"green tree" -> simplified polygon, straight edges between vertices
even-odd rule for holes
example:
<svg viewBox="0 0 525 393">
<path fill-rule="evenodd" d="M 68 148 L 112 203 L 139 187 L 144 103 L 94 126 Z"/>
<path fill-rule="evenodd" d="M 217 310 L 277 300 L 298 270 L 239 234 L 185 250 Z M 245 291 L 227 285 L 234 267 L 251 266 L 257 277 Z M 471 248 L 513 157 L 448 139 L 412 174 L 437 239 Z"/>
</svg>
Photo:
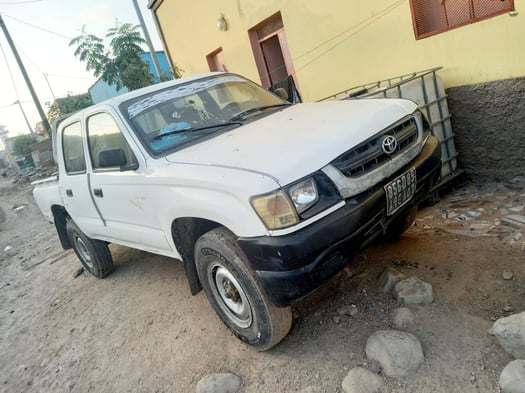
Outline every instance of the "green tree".
<svg viewBox="0 0 525 393">
<path fill-rule="evenodd" d="M 105 47 L 103 39 L 91 34 L 83 34 L 74 38 L 69 45 L 76 46 L 75 55 L 80 61 L 85 62 L 87 71 L 93 71 L 94 77 L 99 77 L 104 81 L 110 85 L 114 85 L 118 91 L 126 86 L 130 91 L 153 84 L 154 80 L 152 75 L 149 72 L 149 67 L 147 63 L 141 59 L 140 54 L 144 52 L 141 47 L 145 42 L 138 31 L 139 26 L 134 26 L 128 22 L 118 27 L 109 29 L 106 38 L 109 39 L 109 50 Z"/>
<path fill-rule="evenodd" d="M 87 92 L 86 94 L 74 95 L 69 95 L 63 98 L 58 98 L 53 102 L 49 108 L 47 115 L 48 120 L 51 125 L 54 121 L 64 115 L 72 113 L 89 106 L 93 104 L 91 97 Z"/>
<path fill-rule="evenodd" d="M 33 134 L 24 134 L 14 138 L 12 145 L 13 149 L 12 153 L 17 156 L 29 154 L 31 152 L 30 145 L 31 145 L 37 142 L 37 137 Z"/>
</svg>

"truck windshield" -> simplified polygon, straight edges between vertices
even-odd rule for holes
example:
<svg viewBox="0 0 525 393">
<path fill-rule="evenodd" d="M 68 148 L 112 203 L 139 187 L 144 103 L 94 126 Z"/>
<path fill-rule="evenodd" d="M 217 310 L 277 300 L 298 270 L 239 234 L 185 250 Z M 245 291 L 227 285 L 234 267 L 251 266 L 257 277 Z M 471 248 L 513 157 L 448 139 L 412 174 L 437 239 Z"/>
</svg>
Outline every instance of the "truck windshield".
<svg viewBox="0 0 525 393">
<path fill-rule="evenodd" d="M 289 103 L 252 82 L 234 74 L 220 74 L 184 83 L 174 84 L 124 102 L 120 106 L 120 110 L 148 151 L 155 156 L 165 155 L 175 150 L 229 130 L 263 114 L 278 110 Z"/>
</svg>

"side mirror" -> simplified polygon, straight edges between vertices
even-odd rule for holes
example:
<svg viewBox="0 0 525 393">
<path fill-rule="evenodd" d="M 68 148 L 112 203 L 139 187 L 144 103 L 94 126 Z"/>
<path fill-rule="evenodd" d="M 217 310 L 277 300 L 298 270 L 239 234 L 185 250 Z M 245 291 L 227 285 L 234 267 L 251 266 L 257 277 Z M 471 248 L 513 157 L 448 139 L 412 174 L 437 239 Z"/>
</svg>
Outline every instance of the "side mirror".
<svg viewBox="0 0 525 393">
<path fill-rule="evenodd" d="M 287 91 L 283 88 L 276 88 L 274 91 L 275 94 L 282 98 L 286 100 L 288 100 L 288 95 Z"/>
</svg>

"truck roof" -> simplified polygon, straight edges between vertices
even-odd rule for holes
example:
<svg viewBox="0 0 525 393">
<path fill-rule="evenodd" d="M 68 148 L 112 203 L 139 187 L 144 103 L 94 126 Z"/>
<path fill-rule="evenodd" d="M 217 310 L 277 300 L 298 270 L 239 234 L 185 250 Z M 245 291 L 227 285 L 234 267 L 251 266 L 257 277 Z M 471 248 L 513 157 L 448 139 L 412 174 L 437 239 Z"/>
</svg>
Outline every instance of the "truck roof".
<svg viewBox="0 0 525 393">
<path fill-rule="evenodd" d="M 225 74 L 225 72 L 209 72 L 181 78 L 171 80 L 164 82 L 159 83 L 135 90 L 123 94 L 109 99 L 96 104 L 95 105 L 105 104 L 109 104 L 113 106 L 117 106 L 124 101 L 137 97 L 141 96 L 145 94 L 159 90 L 166 87 L 174 86 L 207 77 L 220 74 Z"/>
</svg>

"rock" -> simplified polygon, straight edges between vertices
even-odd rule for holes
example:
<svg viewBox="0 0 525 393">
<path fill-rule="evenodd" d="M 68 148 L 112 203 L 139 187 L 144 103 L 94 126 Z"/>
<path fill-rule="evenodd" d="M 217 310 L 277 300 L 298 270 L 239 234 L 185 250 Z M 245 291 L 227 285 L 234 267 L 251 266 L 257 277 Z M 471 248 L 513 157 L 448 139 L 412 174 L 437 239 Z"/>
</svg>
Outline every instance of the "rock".
<svg viewBox="0 0 525 393">
<path fill-rule="evenodd" d="M 519 175 L 517 176 L 516 176 L 510 180 L 509 181 L 510 184 L 524 184 L 525 186 L 525 176 L 523 175 Z"/>
<path fill-rule="evenodd" d="M 407 277 L 404 274 L 395 269 L 391 268 L 388 268 L 384 270 L 379 279 L 379 284 L 382 294 L 389 294 L 397 283 Z"/>
<path fill-rule="evenodd" d="M 334 316 L 333 318 L 333 322 L 337 324 L 339 324 L 341 319 L 339 316 Z"/>
<path fill-rule="evenodd" d="M 393 294 L 396 299 L 402 301 L 406 304 L 428 304 L 433 302 L 433 292 L 432 285 L 423 281 L 416 277 L 412 277 L 398 282 L 394 287 Z"/>
<path fill-rule="evenodd" d="M 391 315 L 393 324 L 397 329 L 405 329 L 414 323 L 414 316 L 411 310 L 405 307 L 401 307 L 393 310 Z"/>
<path fill-rule="evenodd" d="M 514 360 L 509 363 L 503 370 L 500 376 L 499 383 L 500 388 L 502 393 L 525 393 L 525 360 Z"/>
<path fill-rule="evenodd" d="M 83 273 L 85 269 L 83 266 L 79 268 L 74 272 L 73 277 L 74 278 L 76 278 L 83 274 Z"/>
<path fill-rule="evenodd" d="M 324 393 L 324 391 L 322 388 L 315 386 L 307 386 L 299 391 L 298 393 Z"/>
<path fill-rule="evenodd" d="M 383 379 L 379 375 L 375 374 L 364 368 L 357 367 L 350 370 L 348 374 L 344 379 L 342 383 L 343 393 L 374 393 L 380 390 L 384 383 Z"/>
<path fill-rule="evenodd" d="M 344 306 L 337 310 L 339 315 L 344 315 L 348 316 L 353 317 L 359 313 L 359 311 L 356 306 L 352 304 L 353 305 L 348 306 Z"/>
<path fill-rule="evenodd" d="M 524 227 L 525 225 L 525 216 L 519 215 L 509 215 L 505 217 L 501 220 L 502 225 L 503 224 L 509 226 L 516 229 L 520 229 Z"/>
<path fill-rule="evenodd" d="M 494 335 L 505 351 L 518 359 L 525 359 L 525 312 L 521 312 L 521 313 L 498 319 L 492 326 L 490 333 Z"/>
<path fill-rule="evenodd" d="M 513 277 L 513 273 L 509 271 L 504 271 L 502 275 L 503 279 L 506 280 L 511 280 Z"/>
<path fill-rule="evenodd" d="M 211 374 L 204 377 L 198 382 L 196 393 L 239 393 L 242 382 L 241 378 L 233 374 L 229 373 L 219 373 L 217 374 Z"/>
<path fill-rule="evenodd" d="M 395 378 L 403 377 L 416 371 L 424 360 L 424 356 L 420 342 L 417 337 L 409 333 L 393 330 L 384 330 L 376 332 L 369 337 L 367 341 L 365 350 L 368 358 L 379 362 L 385 375 Z"/>
</svg>

